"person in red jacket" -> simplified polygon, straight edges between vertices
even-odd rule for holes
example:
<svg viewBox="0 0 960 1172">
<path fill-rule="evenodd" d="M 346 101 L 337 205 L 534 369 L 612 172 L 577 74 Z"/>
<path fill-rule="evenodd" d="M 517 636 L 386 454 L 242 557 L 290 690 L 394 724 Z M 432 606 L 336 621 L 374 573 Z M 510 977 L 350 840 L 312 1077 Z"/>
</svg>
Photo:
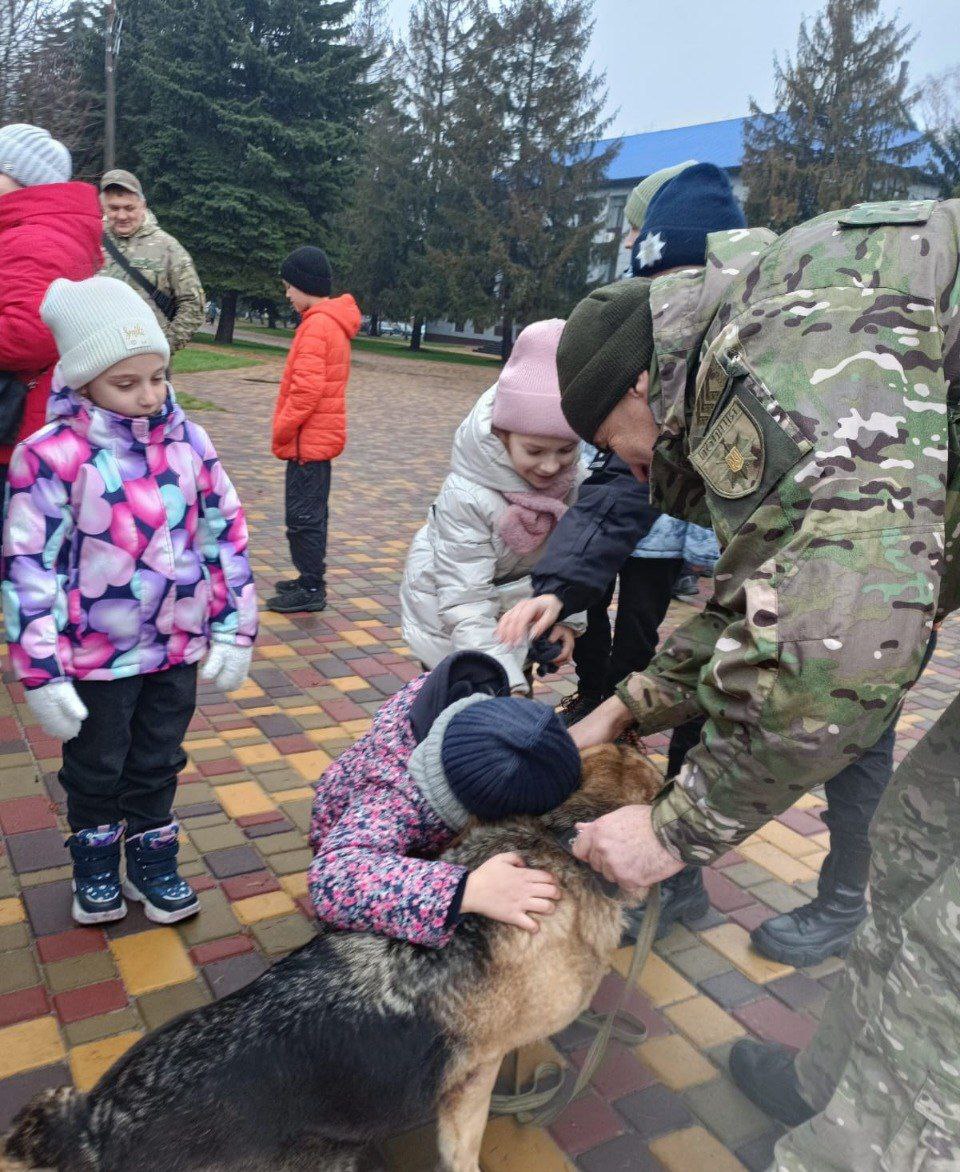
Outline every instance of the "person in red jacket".
<svg viewBox="0 0 960 1172">
<path fill-rule="evenodd" d="M 307 246 L 297 249 L 282 262 L 281 273 L 289 302 L 301 317 L 284 369 L 273 421 L 272 452 L 287 463 L 285 486 L 285 518 L 290 552 L 298 577 L 276 582 L 277 593 L 267 601 L 268 609 L 284 613 L 322 610 L 326 607 L 325 576 L 328 506 L 332 460 L 343 451 L 346 440 L 346 390 L 350 367 L 351 341 L 360 327 L 360 310 L 351 294 L 331 298 L 332 274 L 328 259 L 322 249 Z"/>
<path fill-rule="evenodd" d="M 44 129 L 27 124 L 9 124 L 0 128 L 0 387 L 9 373 L 28 388 L 19 427 L 0 438 L 9 441 L 0 445 L 0 500 L 14 444 L 43 426 L 57 352 L 53 336 L 40 317 L 39 308 L 50 284 L 60 276 L 76 282 L 93 276 L 103 266 L 101 212 L 96 188 L 86 183 L 71 182 L 72 166 L 70 152 Z"/>
</svg>

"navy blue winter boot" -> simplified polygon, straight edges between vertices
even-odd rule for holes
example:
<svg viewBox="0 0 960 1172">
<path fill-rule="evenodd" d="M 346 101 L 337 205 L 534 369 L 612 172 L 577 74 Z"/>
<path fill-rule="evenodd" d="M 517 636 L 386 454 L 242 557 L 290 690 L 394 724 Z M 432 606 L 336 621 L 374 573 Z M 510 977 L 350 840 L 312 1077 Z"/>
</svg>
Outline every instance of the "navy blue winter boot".
<svg viewBox="0 0 960 1172">
<path fill-rule="evenodd" d="M 89 925 L 120 920 L 126 915 L 127 907 L 121 891 L 120 872 L 120 842 L 123 832 L 123 824 L 106 824 L 98 827 L 80 830 L 71 835 L 66 843 L 73 860 L 73 892 L 72 917 L 78 924 Z"/>
<path fill-rule="evenodd" d="M 177 865 L 179 825 L 174 821 L 165 826 L 126 837 L 125 848 L 127 869 L 122 891 L 128 898 L 143 903 L 146 917 L 155 923 L 168 924 L 176 922 L 196 914 L 201 906 L 191 886 L 179 876 Z"/>
</svg>

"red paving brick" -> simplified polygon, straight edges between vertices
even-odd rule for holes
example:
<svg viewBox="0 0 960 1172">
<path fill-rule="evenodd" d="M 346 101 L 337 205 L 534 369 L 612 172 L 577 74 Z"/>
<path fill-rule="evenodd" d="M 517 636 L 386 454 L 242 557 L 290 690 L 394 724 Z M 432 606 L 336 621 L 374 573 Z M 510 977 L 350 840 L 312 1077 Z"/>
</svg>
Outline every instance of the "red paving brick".
<svg viewBox="0 0 960 1172">
<path fill-rule="evenodd" d="M 0 828 L 4 835 L 13 835 L 31 831 L 56 827 L 56 807 L 48 797 L 39 795 L 0 802 Z"/>
<path fill-rule="evenodd" d="M 55 995 L 53 999 L 54 1007 L 58 1017 L 65 1024 L 107 1013 L 124 1007 L 127 1003 L 127 995 L 123 983 L 118 980 L 111 980 L 85 986 Z"/>
<path fill-rule="evenodd" d="M 107 941 L 102 929 L 94 927 L 77 927 L 58 934 L 37 938 L 37 949 L 39 957 L 44 963 L 51 963 L 106 949 Z"/>
<path fill-rule="evenodd" d="M 47 1015 L 50 1007 L 46 991 L 40 986 L 34 987 L 0 995 L 0 1029 L 21 1021 Z"/>
<path fill-rule="evenodd" d="M 196 946 L 190 950 L 190 955 L 195 964 L 202 966 L 219 961 L 253 950 L 254 946 L 253 941 L 247 936 L 231 936 Z"/>
</svg>

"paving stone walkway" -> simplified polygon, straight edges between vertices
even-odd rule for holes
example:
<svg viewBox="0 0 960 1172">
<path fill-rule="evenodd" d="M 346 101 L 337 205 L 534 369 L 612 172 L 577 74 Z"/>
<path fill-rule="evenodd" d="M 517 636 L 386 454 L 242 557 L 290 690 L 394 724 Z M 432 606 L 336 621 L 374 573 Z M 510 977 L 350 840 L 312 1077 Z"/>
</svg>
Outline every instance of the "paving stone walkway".
<svg viewBox="0 0 960 1172">
<path fill-rule="evenodd" d="M 0 723 L 0 1127 L 37 1090 L 71 1081 L 86 1088 L 139 1036 L 180 1012 L 237 989 L 313 933 L 305 886 L 311 787 L 325 766 L 362 731 L 381 702 L 418 671 L 399 638 L 397 588 L 408 544 L 444 474 L 452 433 L 488 380 L 485 370 L 358 354 L 350 394 L 351 437 L 347 454 L 334 464 L 328 610 L 320 615 L 284 617 L 265 612 L 249 683 L 227 697 L 204 685 L 188 740 L 189 763 L 181 779 L 175 810 L 182 823 L 184 870 L 201 896 L 202 915 L 178 927 L 156 927 L 134 906 L 124 921 L 101 930 L 72 925 L 57 745 L 33 723 L 3 652 Z M 633 1008 L 646 1021 L 650 1036 L 634 1051 L 615 1046 L 586 1096 L 570 1106 L 548 1132 L 524 1129 L 505 1119 L 491 1121 L 484 1144 L 483 1172 L 720 1172 L 766 1168 L 776 1130 L 734 1090 L 725 1070 L 731 1042 L 749 1033 L 802 1046 L 811 1035 L 839 966 L 834 962 L 800 972 L 766 961 L 749 948 L 748 930 L 767 917 L 802 903 L 812 894 L 827 840 L 818 799 L 810 795 L 706 874 L 713 910 L 692 932 L 678 926 L 660 945 L 644 971 Z M 240 491 L 251 523 L 253 564 L 262 598 L 289 568 L 282 522 L 282 466 L 269 455 L 269 423 L 279 365 L 270 363 L 241 371 L 183 377 L 179 385 L 224 409 L 202 415 Z M 957 624 L 947 624 L 933 662 L 909 700 L 899 725 L 901 754 L 943 710 L 960 681 Z M 432 1168 L 430 1135 L 421 1131 L 391 1144 L 382 1158 L 391 1172 Z M 582 1061 L 589 1038 L 576 1026 L 524 1061 L 550 1054 L 573 1068 Z M 628 957 L 622 954 L 599 992 L 597 1007 L 607 1007 L 620 989 Z M 574 687 L 567 676 L 539 691 L 550 702 Z M 690 612 L 677 603 L 670 624 Z"/>
</svg>

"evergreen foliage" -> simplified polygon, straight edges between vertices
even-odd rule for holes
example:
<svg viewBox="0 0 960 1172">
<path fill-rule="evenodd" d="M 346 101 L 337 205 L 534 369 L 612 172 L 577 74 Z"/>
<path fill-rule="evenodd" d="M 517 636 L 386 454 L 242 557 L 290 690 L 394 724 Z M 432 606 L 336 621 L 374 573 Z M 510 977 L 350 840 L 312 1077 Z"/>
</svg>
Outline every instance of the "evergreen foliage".
<svg viewBox="0 0 960 1172">
<path fill-rule="evenodd" d="M 749 223 L 768 225 L 779 232 L 831 208 L 840 208 L 859 201 L 890 199 L 905 195 L 911 178 L 910 165 L 920 138 L 909 115 L 915 96 L 910 92 L 906 55 L 913 42 L 908 28 L 880 15 L 880 0 L 829 0 L 811 25 L 801 22 L 796 56 L 782 65 L 775 59 L 776 113 L 764 114 L 752 101 L 744 141 L 742 179 L 748 189 L 745 209 Z"/>
</svg>

